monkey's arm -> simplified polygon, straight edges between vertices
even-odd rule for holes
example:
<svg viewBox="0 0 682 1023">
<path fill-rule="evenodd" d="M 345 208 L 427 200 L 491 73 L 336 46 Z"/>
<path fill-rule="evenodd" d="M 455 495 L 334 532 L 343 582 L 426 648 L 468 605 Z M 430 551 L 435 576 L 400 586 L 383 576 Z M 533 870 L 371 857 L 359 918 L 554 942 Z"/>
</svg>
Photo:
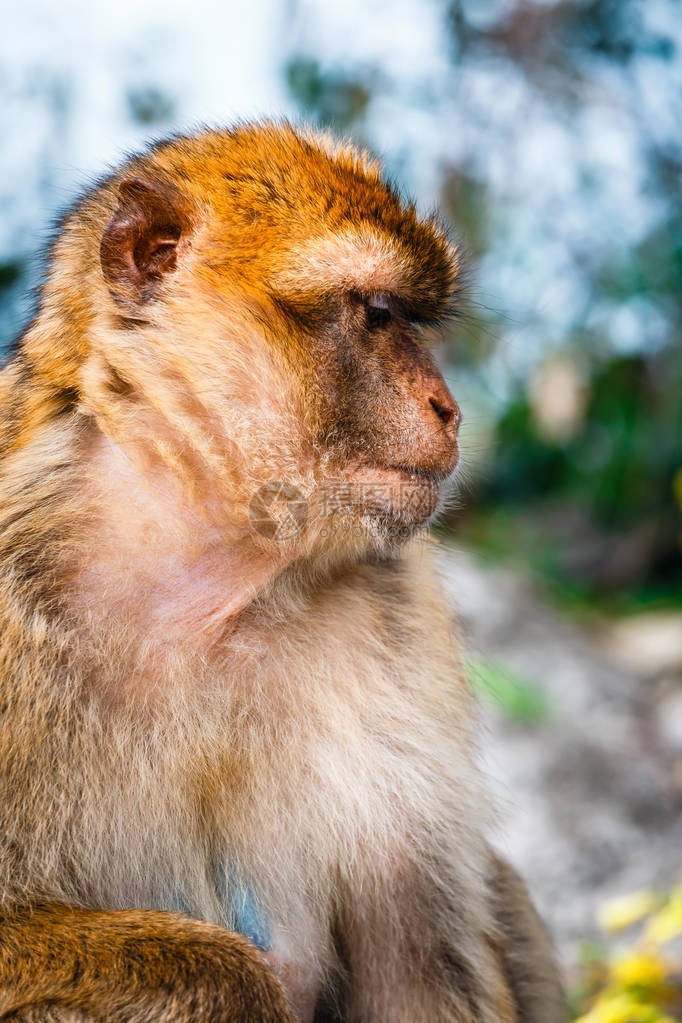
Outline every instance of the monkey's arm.
<svg viewBox="0 0 682 1023">
<path fill-rule="evenodd" d="M 215 1023 L 241 1020 L 262 1023 L 294 1023 L 295 1018 L 280 984 L 255 947 L 244 938 L 215 926 L 168 913 L 139 910 L 100 912 L 52 904 L 22 910 L 0 920 L 0 1017 L 43 1003 L 81 1012 L 85 1017 L 115 1023 Z"/>
<path fill-rule="evenodd" d="M 519 1023 L 562 1023 L 566 1018 L 565 1002 L 551 939 L 532 903 L 522 879 L 506 860 L 492 853 L 491 858 L 492 868 L 489 883 L 494 913 L 501 937 L 501 954 L 503 970 L 517 1010 Z"/>
</svg>

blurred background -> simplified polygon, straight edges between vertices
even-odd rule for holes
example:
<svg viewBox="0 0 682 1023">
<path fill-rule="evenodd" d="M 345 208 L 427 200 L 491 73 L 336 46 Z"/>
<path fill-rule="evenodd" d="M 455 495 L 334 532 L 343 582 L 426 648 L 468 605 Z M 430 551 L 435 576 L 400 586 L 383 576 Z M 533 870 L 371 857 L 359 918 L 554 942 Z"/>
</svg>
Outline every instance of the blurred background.
<svg viewBox="0 0 682 1023">
<path fill-rule="evenodd" d="M 460 241 L 469 263 L 470 295 L 441 352 L 451 388 L 464 409 L 464 471 L 456 500 L 440 525 L 444 579 L 470 630 L 470 672 L 487 708 L 484 753 L 504 808 L 500 843 L 519 865 L 553 927 L 569 977 L 575 1014 L 590 1008 L 596 989 L 607 987 L 589 1018 L 617 1021 L 682 1018 L 658 973 L 642 967 L 661 913 L 682 923 L 681 860 L 682 828 L 682 4 L 676 0 L 289 0 L 63 0 L 25 0 L 3 15 L 0 45 L 0 121 L 4 140 L 0 176 L 0 343 L 5 346 L 29 319 L 42 250 L 57 212 L 93 179 L 150 138 L 242 117 L 285 114 L 348 134 L 383 157 L 392 178 L 428 211 L 438 207 Z M 619 979 L 611 959 L 623 941 L 645 973 Z M 643 938 L 636 926 L 614 940 L 596 922 L 600 906 L 603 924 L 626 927 L 652 912 Z M 635 999 L 624 1015 L 595 1015 L 611 996 Z"/>
</svg>

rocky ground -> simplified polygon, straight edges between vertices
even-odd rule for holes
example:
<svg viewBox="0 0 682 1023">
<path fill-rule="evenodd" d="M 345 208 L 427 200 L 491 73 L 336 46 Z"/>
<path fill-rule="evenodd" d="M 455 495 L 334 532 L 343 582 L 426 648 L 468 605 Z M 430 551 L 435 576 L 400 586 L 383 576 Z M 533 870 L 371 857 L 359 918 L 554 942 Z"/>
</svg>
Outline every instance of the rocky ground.
<svg viewBox="0 0 682 1023">
<path fill-rule="evenodd" d="M 526 685 L 531 714 L 510 712 L 503 699 L 488 696 L 484 701 L 484 758 L 501 801 L 503 826 L 498 842 L 524 875 L 541 910 L 553 930 L 565 964 L 574 961 L 579 940 L 596 934 L 595 912 L 606 899 L 644 888 L 667 886 L 682 877 L 682 615 L 654 613 L 581 627 L 567 620 L 551 605 L 539 585 L 514 571 L 484 562 L 470 554 L 444 547 L 440 560 L 446 588 L 468 633 L 472 669 L 508 682 L 512 696 Z"/>
</svg>

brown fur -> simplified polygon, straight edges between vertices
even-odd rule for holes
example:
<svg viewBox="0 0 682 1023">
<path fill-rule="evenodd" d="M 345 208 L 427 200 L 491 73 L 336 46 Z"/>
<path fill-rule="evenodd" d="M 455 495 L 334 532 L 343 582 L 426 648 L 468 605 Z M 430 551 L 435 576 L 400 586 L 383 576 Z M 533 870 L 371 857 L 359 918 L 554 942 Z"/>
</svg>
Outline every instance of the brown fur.
<svg viewBox="0 0 682 1023">
<path fill-rule="evenodd" d="M 97 1019 L 133 1021 L 191 1019 L 255 1019 L 274 1022 L 294 1019 L 279 984 L 251 943 L 220 928 L 165 913 L 132 911 L 96 912 L 55 905 L 39 905 L 3 921 L 3 939 L 0 951 L 2 975 L 12 977 L 12 990 L 0 998 L 3 1008 L 35 1003 L 64 1007 Z"/>
<path fill-rule="evenodd" d="M 53 250 L 38 316 L 0 377 L 0 777 L 0 1014 L 33 1023 L 117 1020 L 290 1020 L 285 991 L 300 1020 L 460 1023 L 557 1023 L 562 1000 L 548 943 L 517 879 L 488 850 L 488 801 L 475 765 L 475 724 L 458 648 L 424 538 L 405 541 L 436 509 L 439 485 L 455 466 L 459 413 L 428 351 L 420 325 L 437 322 L 454 302 L 459 271 L 456 251 L 436 223 L 422 220 L 383 182 L 376 164 L 351 148 L 283 125 L 254 125 L 164 142 L 93 190 L 67 218 Z M 299 496 L 306 515 L 284 536 L 254 526 L 253 497 L 282 480 Z M 262 942 L 264 956 L 230 928 L 241 926 Z"/>
</svg>

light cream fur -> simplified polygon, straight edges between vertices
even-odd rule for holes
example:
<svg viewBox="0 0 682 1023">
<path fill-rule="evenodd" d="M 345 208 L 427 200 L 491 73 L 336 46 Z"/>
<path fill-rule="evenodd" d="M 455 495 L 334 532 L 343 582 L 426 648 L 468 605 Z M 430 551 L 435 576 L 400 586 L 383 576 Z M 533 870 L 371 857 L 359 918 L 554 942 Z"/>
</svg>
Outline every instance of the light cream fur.
<svg viewBox="0 0 682 1023">
<path fill-rule="evenodd" d="M 487 842 L 490 804 L 475 763 L 475 715 L 462 669 L 459 638 L 440 591 L 429 542 L 421 538 L 400 547 L 386 535 L 386 518 L 351 506 L 322 511 L 325 480 L 355 486 L 367 467 L 344 463 L 332 434 L 322 435 L 311 400 L 311 362 L 246 269 L 224 269 L 217 172 L 248 147 L 248 137 L 209 134 L 163 146 L 93 192 L 68 220 L 55 251 L 40 315 L 0 380 L 5 442 L 0 475 L 0 675 L 5 712 L 0 719 L 0 903 L 5 911 L 43 899 L 93 909 L 172 909 L 231 928 L 238 884 L 247 887 L 264 913 L 271 939 L 266 954 L 307 1023 L 320 996 L 337 997 L 347 1023 L 556 1023 L 560 996 L 553 990 L 528 1009 L 516 1003 L 489 886 L 495 869 Z M 95 259 L 96 245 L 116 204 L 117 181 L 133 172 L 177 180 L 193 226 L 171 279 L 132 327 L 120 314 Z M 298 251 L 300 291 L 354 286 L 393 287 L 392 278 L 375 276 L 392 243 L 364 230 L 326 236 L 281 258 L 272 242 L 272 265 L 289 267 Z M 248 509 L 252 494 L 272 480 L 288 480 L 309 500 L 309 516 L 301 532 L 275 545 L 253 531 Z M 348 161 L 362 188 L 379 188 L 375 166 L 322 140 L 304 159 Z M 285 161 L 297 137 L 269 125 L 251 145 Z M 393 432 L 407 450 L 422 445 L 421 427 L 407 412 Z M 447 243 L 424 224 L 419 229 L 442 257 Z M 551 974 L 549 953 L 536 947 L 540 973 Z M 58 404 L 63 387 L 78 397 L 67 409 Z M 379 404 L 376 417 L 391 425 L 392 409 Z"/>
</svg>

